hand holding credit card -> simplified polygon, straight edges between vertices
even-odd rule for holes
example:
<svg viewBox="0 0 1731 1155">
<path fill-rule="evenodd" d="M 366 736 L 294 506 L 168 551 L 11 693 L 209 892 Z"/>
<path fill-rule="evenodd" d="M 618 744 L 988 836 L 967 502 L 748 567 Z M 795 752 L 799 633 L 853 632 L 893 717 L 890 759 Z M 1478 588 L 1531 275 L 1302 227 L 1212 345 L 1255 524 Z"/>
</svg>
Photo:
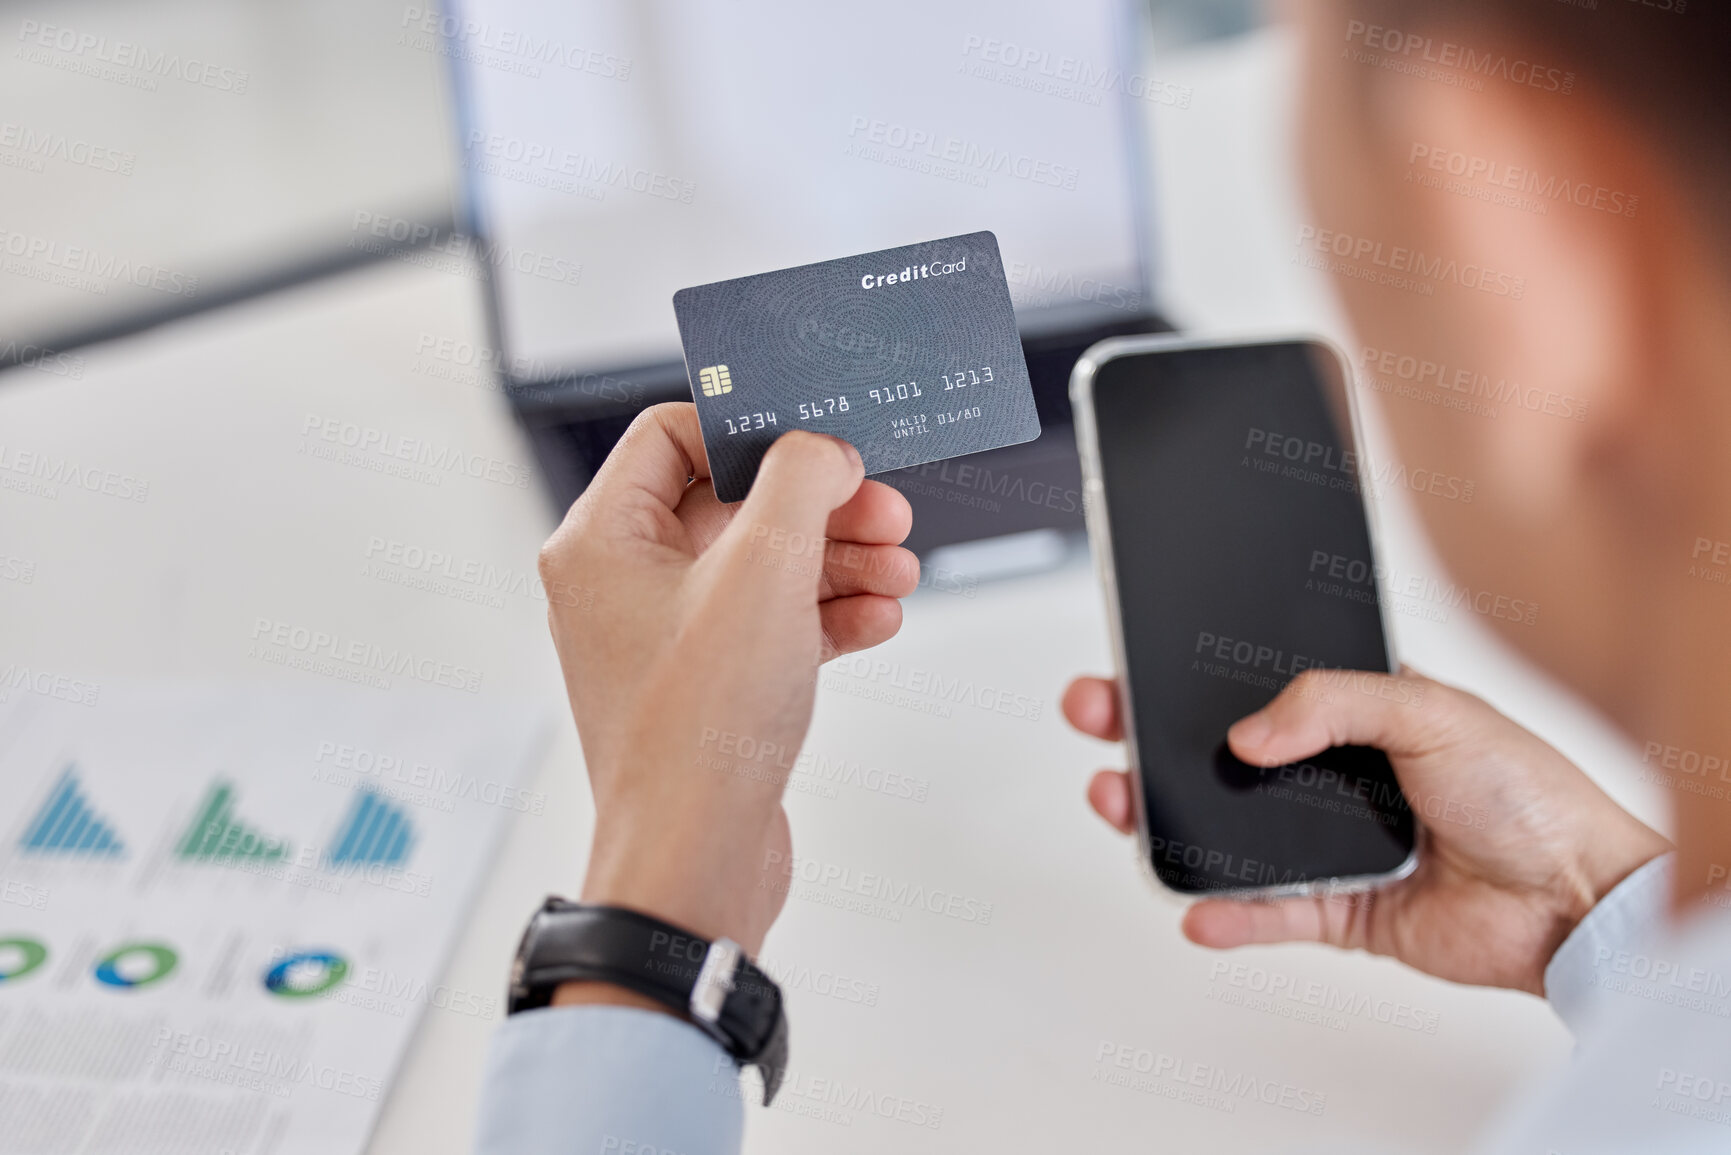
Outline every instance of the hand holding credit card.
<svg viewBox="0 0 1731 1155">
<path fill-rule="evenodd" d="M 673 300 L 715 490 L 723 503 L 744 500 L 768 446 L 785 431 L 802 428 L 842 438 L 857 447 L 869 475 L 1033 440 L 1041 430 L 996 238 L 991 232 L 979 232 L 679 290 Z"/>
</svg>

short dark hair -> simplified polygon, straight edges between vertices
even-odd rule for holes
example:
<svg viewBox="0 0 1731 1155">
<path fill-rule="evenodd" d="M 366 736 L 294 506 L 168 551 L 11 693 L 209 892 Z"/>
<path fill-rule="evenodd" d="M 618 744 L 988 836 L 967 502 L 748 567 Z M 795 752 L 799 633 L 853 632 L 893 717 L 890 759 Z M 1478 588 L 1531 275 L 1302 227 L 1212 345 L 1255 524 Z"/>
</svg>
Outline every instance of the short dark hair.
<svg viewBox="0 0 1731 1155">
<path fill-rule="evenodd" d="M 1731 4 L 1724 0 L 1346 0 L 1352 18 L 1393 31 L 1446 34 L 1482 54 L 1487 46 L 1473 44 L 1473 33 L 1489 30 L 1545 53 L 1544 59 L 1526 62 L 1574 72 L 1573 91 L 1593 93 L 1607 104 L 1626 110 L 1675 160 L 1690 180 L 1710 220 L 1724 217 L 1731 170 Z"/>
</svg>

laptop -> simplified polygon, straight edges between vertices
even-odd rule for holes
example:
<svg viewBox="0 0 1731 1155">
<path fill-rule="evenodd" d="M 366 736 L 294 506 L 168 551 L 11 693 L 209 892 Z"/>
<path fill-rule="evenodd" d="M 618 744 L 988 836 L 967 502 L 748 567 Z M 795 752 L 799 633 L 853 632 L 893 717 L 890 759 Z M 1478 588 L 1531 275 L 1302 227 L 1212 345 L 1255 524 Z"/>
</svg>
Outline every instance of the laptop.
<svg viewBox="0 0 1731 1155">
<path fill-rule="evenodd" d="M 1154 309 L 1146 150 L 1149 111 L 1170 94 L 1148 71 L 1146 14 L 1140 0 L 967 0 L 813 4 L 806 0 L 584 0 L 457 0 L 434 20 L 455 74 L 467 228 L 482 240 L 494 363 L 560 512 L 579 495 L 634 416 L 649 404 L 691 397 L 670 298 L 681 287 L 988 228 L 998 235 L 1044 432 L 1026 444 L 879 476 L 913 503 L 915 551 L 1038 530 L 1081 530 L 1081 474 L 1070 429 L 1067 377 L 1080 352 L 1102 337 L 1169 329 Z"/>
</svg>

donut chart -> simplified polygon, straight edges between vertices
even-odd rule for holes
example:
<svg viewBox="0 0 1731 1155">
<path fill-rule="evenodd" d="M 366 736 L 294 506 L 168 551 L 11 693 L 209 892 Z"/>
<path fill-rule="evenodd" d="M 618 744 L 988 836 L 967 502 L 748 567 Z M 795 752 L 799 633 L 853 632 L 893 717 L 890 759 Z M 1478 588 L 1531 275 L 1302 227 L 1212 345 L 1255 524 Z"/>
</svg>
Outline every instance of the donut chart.
<svg viewBox="0 0 1731 1155">
<path fill-rule="evenodd" d="M 293 999 L 318 996 L 341 984 L 349 971 L 349 962 L 340 955 L 331 952 L 308 950 L 288 955 L 277 962 L 266 972 L 263 980 L 265 988 L 274 996 Z"/>
<path fill-rule="evenodd" d="M 34 939 L 22 937 L 0 938 L 0 982 L 16 981 L 36 971 L 47 958 L 49 952 L 44 944 Z"/>
<path fill-rule="evenodd" d="M 135 989 L 150 986 L 164 979 L 174 971 L 178 963 L 178 953 L 165 944 L 154 942 L 131 942 L 118 947 L 98 961 L 93 973 L 95 978 L 104 985 L 124 989 Z"/>
</svg>

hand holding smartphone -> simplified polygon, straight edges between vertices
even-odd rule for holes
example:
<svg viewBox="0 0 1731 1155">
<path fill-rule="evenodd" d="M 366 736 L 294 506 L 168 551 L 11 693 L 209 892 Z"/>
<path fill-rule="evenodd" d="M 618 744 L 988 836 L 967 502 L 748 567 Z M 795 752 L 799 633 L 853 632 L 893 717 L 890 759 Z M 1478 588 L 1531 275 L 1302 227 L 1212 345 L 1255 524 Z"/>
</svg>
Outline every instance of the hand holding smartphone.
<svg viewBox="0 0 1731 1155">
<path fill-rule="evenodd" d="M 1305 668 L 1390 672 L 1395 669 L 1381 612 L 1347 364 L 1332 347 L 1313 337 L 1230 344 L 1161 336 L 1115 339 L 1096 345 L 1078 362 L 1070 385 L 1086 488 L 1089 530 L 1107 599 L 1143 861 L 1162 884 L 1182 894 L 1276 895 L 1375 885 L 1407 875 L 1415 864 L 1415 824 L 1386 755 L 1367 746 L 1339 746 L 1297 763 L 1262 768 L 1240 761 L 1225 744 L 1230 725 L 1265 705 Z"/>
</svg>

